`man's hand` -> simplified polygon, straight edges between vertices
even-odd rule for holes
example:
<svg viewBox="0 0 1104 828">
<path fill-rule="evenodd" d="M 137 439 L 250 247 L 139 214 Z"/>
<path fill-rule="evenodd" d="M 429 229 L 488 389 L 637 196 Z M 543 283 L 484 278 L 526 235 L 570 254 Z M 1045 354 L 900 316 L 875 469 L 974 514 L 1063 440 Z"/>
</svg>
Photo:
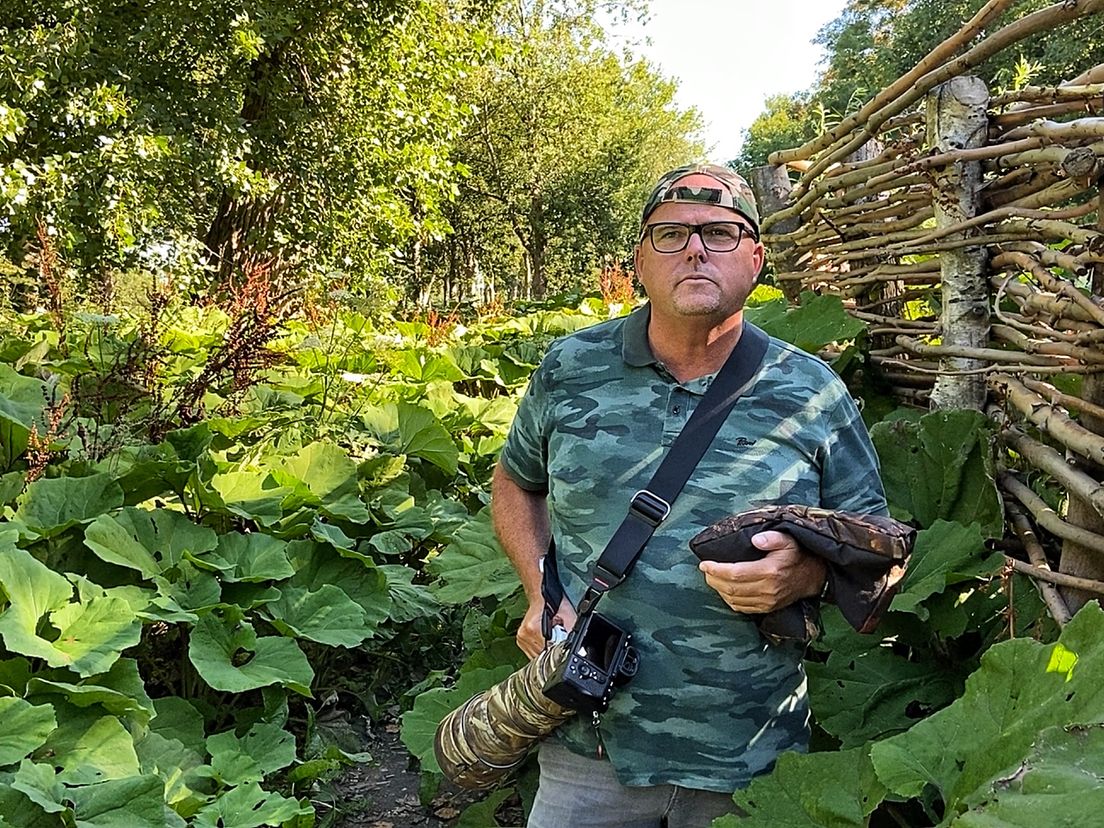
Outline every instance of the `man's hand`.
<svg viewBox="0 0 1104 828">
<path fill-rule="evenodd" d="M 739 613 L 758 614 L 780 609 L 802 598 L 818 595 L 822 591 L 827 573 L 826 565 L 819 557 L 802 552 L 792 537 L 778 531 L 766 531 L 753 536 L 752 543 L 766 553 L 760 560 L 740 563 L 723 563 L 706 561 L 699 564 L 699 568 L 705 575 L 706 583 L 718 593 L 729 607 Z"/>
<path fill-rule="evenodd" d="M 541 618 L 544 607 L 543 599 L 538 599 L 531 602 L 518 630 L 516 638 L 519 648 L 531 659 L 540 653 L 546 646 L 541 627 Z M 568 599 L 564 598 L 555 617 L 554 625 L 558 624 L 562 626 L 568 631 L 572 630 L 576 622 L 577 616 L 574 608 Z"/>
</svg>

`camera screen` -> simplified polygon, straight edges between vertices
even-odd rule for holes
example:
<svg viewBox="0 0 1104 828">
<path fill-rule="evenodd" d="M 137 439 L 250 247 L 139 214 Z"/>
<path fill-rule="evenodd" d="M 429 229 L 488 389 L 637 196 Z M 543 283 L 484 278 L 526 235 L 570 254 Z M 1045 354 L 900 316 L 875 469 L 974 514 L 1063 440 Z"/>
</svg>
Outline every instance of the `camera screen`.
<svg viewBox="0 0 1104 828">
<path fill-rule="evenodd" d="M 580 650 L 580 655 L 587 659 L 591 664 L 604 672 L 608 672 L 620 641 L 623 634 L 621 630 L 608 622 L 602 616 L 595 614 L 590 620 L 585 633 Z"/>
</svg>

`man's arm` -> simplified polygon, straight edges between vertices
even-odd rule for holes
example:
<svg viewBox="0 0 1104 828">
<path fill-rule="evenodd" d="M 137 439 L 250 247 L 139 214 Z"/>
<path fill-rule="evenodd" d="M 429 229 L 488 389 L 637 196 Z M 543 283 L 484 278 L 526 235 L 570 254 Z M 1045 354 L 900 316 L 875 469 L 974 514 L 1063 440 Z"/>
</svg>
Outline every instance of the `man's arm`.
<svg viewBox="0 0 1104 828">
<path fill-rule="evenodd" d="M 520 649 L 531 658 L 542 652 L 545 643 L 541 629 L 541 617 L 545 603 L 540 590 L 541 581 L 540 560 L 547 550 L 550 537 L 550 529 L 545 495 L 524 489 L 513 480 L 500 462 L 496 467 L 493 475 L 491 509 L 494 528 L 500 542 L 518 573 L 528 601 L 529 606 L 517 634 L 517 642 Z M 565 598 L 556 617 L 568 631 L 575 623 L 575 612 Z"/>
</svg>

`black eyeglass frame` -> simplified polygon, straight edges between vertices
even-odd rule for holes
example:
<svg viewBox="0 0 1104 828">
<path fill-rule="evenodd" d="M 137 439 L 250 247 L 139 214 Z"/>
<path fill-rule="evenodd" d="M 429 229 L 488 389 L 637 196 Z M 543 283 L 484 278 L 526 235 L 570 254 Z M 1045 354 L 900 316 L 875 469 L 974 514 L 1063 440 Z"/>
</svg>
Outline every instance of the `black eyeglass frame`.
<svg viewBox="0 0 1104 828">
<path fill-rule="evenodd" d="M 642 231 L 642 238 L 647 237 L 654 251 L 663 254 L 671 254 L 680 253 L 686 249 L 692 236 L 697 234 L 706 250 L 713 252 L 731 252 L 739 247 L 745 237 L 749 237 L 756 242 L 760 241 L 758 235 L 751 227 L 741 222 L 735 221 L 715 221 L 698 224 L 692 224 L 680 222 L 659 222 L 645 226 Z M 703 229 L 718 225 L 735 225 L 738 229 L 736 242 L 732 247 L 721 249 L 712 248 L 704 235 Z M 654 233 L 657 228 L 672 226 L 685 228 L 689 231 L 681 247 L 673 250 L 660 250 L 657 246 L 654 239 Z"/>
</svg>

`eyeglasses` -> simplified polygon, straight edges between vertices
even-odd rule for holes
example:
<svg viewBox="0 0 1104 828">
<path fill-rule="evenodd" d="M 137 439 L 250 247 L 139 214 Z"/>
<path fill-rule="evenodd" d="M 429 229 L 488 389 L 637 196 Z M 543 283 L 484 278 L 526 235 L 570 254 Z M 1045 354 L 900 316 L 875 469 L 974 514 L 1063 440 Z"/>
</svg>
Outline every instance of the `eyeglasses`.
<svg viewBox="0 0 1104 828">
<path fill-rule="evenodd" d="M 728 252 L 736 249 L 741 243 L 745 235 L 757 241 L 757 237 L 752 229 L 739 222 L 713 222 L 694 225 L 670 222 L 672 223 L 658 223 L 647 226 L 644 231 L 656 251 L 660 253 L 678 253 L 686 248 L 692 235 L 698 234 L 707 250 L 714 252 Z"/>
</svg>

